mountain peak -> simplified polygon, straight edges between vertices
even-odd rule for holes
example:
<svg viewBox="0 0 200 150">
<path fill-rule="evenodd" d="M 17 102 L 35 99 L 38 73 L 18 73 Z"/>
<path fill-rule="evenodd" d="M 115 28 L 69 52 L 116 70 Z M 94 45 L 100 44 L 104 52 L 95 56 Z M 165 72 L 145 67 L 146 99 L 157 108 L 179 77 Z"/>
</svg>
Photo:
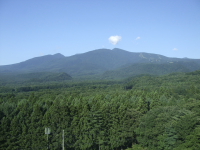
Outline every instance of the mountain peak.
<svg viewBox="0 0 200 150">
<path fill-rule="evenodd" d="M 111 50 L 116 51 L 118 51 L 121 50 L 119 51 L 123 50 L 119 48 L 115 48 Z"/>
<path fill-rule="evenodd" d="M 143 63 L 148 64 L 169 64 L 169 62 L 180 62 L 189 68 L 192 68 L 192 70 L 199 69 L 200 67 L 200 60 L 170 58 L 160 55 L 156 54 L 132 52 L 128 51 L 118 48 L 111 49 L 98 49 L 81 54 L 74 55 L 72 56 L 66 57 L 59 53 L 52 55 L 47 55 L 33 58 L 17 64 L 6 66 L 0 66 L 0 72 L 3 73 L 15 72 L 19 73 L 28 72 L 66 72 L 73 76 L 83 76 L 99 74 L 109 70 L 119 69 L 126 66 L 126 67 L 131 65 Z M 195 65 L 188 64 L 188 62 L 195 62 Z M 147 66 L 144 67 L 148 68 Z"/>
<path fill-rule="evenodd" d="M 128 53 L 126 52 L 130 53 L 130 52 L 119 48 L 116 48 L 112 49 L 112 51 L 117 52 L 122 52 L 125 53 L 123 52 Z"/>
<path fill-rule="evenodd" d="M 60 53 L 57 53 L 52 56 L 55 56 L 58 58 L 59 57 L 66 57 Z"/>
</svg>

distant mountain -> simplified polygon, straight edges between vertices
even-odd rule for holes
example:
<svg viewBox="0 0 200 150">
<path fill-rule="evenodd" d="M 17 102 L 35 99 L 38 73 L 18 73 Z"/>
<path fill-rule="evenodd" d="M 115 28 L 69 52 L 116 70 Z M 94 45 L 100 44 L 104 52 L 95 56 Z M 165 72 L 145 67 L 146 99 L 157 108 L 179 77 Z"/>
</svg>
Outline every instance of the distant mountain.
<svg viewBox="0 0 200 150">
<path fill-rule="evenodd" d="M 101 77 L 104 79 L 110 79 L 123 78 L 127 78 L 133 76 L 137 76 L 143 74 L 156 75 L 160 75 L 169 74 L 175 72 L 190 72 L 200 69 L 200 65 L 194 62 L 176 62 L 172 63 L 140 63 L 131 65 L 127 67 L 124 67 L 119 69 L 108 71 L 105 72 Z"/>
<path fill-rule="evenodd" d="M 29 82 L 27 83 L 34 82 L 40 82 L 40 83 L 52 81 L 62 81 L 71 80 L 72 78 L 71 76 L 64 72 L 57 73 L 53 72 L 35 72 L 33 73 L 28 73 L 14 74 L 12 73 L 5 75 L 0 74 L 0 83 L 25 83 Z"/>
<path fill-rule="evenodd" d="M 63 55 L 58 53 L 58 54 L 53 55 L 49 55 L 38 57 L 37 57 L 27 60 L 26 61 L 11 65 L 0 66 L 0 72 L 3 73 L 8 73 L 12 72 L 19 73 L 25 72 L 23 73 L 32 72 L 41 72 L 48 71 L 52 68 L 50 67 L 55 64 L 58 60 L 65 59 L 65 55 L 64 57 Z"/>
<path fill-rule="evenodd" d="M 110 73 L 119 74 L 125 74 L 123 76 L 144 73 L 158 74 L 169 73 L 176 71 L 186 72 L 192 70 L 192 71 L 200 69 L 200 59 L 176 58 L 171 58 L 156 54 L 145 53 L 141 52 L 141 53 L 130 52 L 120 49 L 116 48 L 112 50 L 108 49 L 100 49 L 91 51 L 81 54 L 77 54 L 72 56 L 66 57 L 61 54 L 49 55 L 33 58 L 23 62 L 11 65 L 0 66 L 0 73 L 3 74 L 13 73 L 18 74 L 26 73 L 43 72 L 64 72 L 68 74 L 73 77 L 77 77 L 86 76 L 92 75 L 103 74 L 104 77 Z M 168 69 L 171 68 L 172 70 Z"/>
<path fill-rule="evenodd" d="M 56 81 L 60 81 L 71 80 L 72 78 L 71 76 L 64 72 L 58 73 L 47 73 L 43 72 L 41 73 L 37 73 L 23 74 L 21 75 L 22 77 L 26 75 L 27 77 L 28 75 L 29 79 L 28 81 L 37 82 L 41 82 Z M 35 75 L 35 77 L 32 76 Z M 39 75 L 41 76 L 38 76 Z"/>
</svg>

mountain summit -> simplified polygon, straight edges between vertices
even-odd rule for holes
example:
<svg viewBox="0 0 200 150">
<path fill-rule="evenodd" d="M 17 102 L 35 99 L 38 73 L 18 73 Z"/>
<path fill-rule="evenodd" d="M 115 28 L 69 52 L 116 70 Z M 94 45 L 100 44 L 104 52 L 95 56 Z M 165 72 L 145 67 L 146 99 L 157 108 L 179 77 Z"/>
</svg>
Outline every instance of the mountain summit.
<svg viewBox="0 0 200 150">
<path fill-rule="evenodd" d="M 182 66 L 187 69 L 182 70 L 184 71 L 192 71 L 200 69 L 200 59 L 171 58 L 160 55 L 141 52 L 142 53 L 131 52 L 117 48 L 111 49 L 113 50 L 107 49 L 99 49 L 91 51 L 81 54 L 77 54 L 72 56 L 66 57 L 59 53 L 53 55 L 49 55 L 38 57 L 33 58 L 20 63 L 14 64 L 12 65 L 0 66 L 0 73 L 21 73 L 44 72 L 65 72 L 72 76 L 86 76 L 90 75 L 101 74 L 107 71 L 112 71 L 117 69 L 119 72 L 119 69 L 126 70 L 126 71 L 130 70 L 135 71 L 131 68 L 127 69 L 127 67 L 133 66 L 137 68 L 137 67 L 142 66 L 138 64 L 146 64 L 152 66 L 153 63 L 155 68 L 156 64 L 160 64 L 159 69 L 163 64 L 172 64 Z M 126 69 L 121 69 L 125 67 Z M 164 66 L 170 66 L 166 65 Z"/>
</svg>

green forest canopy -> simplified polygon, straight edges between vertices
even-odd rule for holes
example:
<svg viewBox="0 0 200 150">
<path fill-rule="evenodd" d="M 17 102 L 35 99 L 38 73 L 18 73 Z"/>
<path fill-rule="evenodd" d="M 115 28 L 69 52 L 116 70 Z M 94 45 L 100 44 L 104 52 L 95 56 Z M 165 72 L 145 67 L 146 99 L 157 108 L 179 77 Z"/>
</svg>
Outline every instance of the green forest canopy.
<svg viewBox="0 0 200 150">
<path fill-rule="evenodd" d="M 161 76 L 155 76 L 145 75 L 131 78 L 121 81 L 72 81 L 44 83 L 19 84 L 1 85 L 0 90 L 0 149 L 8 150 L 29 149 L 46 149 L 47 145 L 51 149 L 61 149 L 62 145 L 62 132 L 64 129 L 65 135 L 65 148 L 73 150 L 88 150 L 101 149 L 105 150 L 124 149 L 139 149 L 143 150 L 147 149 L 158 150 L 178 150 L 189 149 L 196 150 L 200 149 L 200 71 L 188 73 L 177 73 Z M 47 135 L 45 135 L 45 127 L 48 127 L 52 130 L 47 142 Z"/>
</svg>

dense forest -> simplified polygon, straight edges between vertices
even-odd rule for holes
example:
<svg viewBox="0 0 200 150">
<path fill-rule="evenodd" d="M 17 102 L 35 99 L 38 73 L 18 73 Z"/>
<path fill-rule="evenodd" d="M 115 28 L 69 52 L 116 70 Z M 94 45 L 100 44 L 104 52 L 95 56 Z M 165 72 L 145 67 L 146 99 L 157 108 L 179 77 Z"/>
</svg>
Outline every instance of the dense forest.
<svg viewBox="0 0 200 150">
<path fill-rule="evenodd" d="M 63 131 L 64 129 L 64 145 L 66 150 L 95 150 L 99 149 L 104 150 L 181 150 L 187 149 L 194 150 L 200 150 L 200 71 L 186 73 L 174 73 L 160 76 L 148 75 L 140 75 L 122 80 L 95 80 L 81 81 L 76 80 L 72 80 L 45 82 L 40 82 L 28 81 L 31 83 L 12 83 L 6 84 L 1 81 L 0 86 L 0 149 L 5 150 L 17 150 L 62 149 Z M 50 128 L 50 134 L 45 134 L 45 128 Z"/>
</svg>

